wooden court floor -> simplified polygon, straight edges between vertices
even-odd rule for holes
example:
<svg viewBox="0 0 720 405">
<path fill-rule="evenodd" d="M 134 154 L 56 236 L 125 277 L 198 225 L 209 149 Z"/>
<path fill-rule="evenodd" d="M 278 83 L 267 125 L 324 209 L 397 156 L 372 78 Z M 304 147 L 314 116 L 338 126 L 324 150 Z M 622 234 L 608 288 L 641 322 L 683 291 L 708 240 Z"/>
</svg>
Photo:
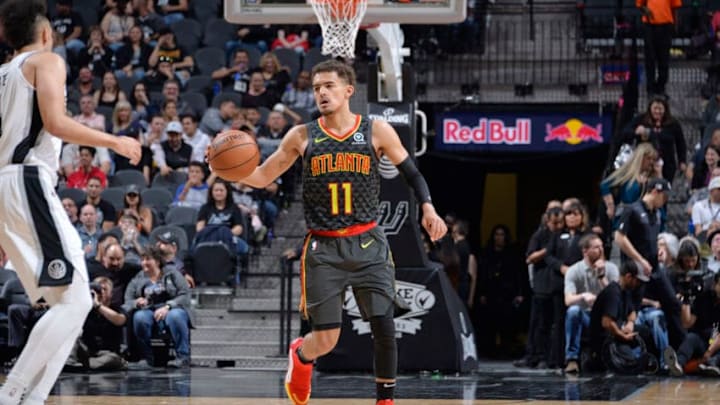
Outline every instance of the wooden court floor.
<svg viewBox="0 0 720 405">
<path fill-rule="evenodd" d="M 720 379 L 693 377 L 679 378 L 638 376 L 634 377 L 603 375 L 568 378 L 562 375 L 536 372 L 524 373 L 513 370 L 429 378 L 411 374 L 399 376 L 396 405 L 462 405 L 485 404 L 498 405 L 527 403 L 600 405 L 620 402 L 643 405 L 672 404 L 697 404 L 720 403 Z M 159 405 L 163 404 L 194 405 L 289 405 L 283 390 L 283 371 L 255 371 L 207 368 L 181 372 L 164 371 L 93 374 L 63 374 L 53 390 L 53 394 L 47 403 L 55 405 Z M 372 377 L 368 375 L 318 374 L 313 381 L 313 395 L 309 405 L 373 405 L 374 388 Z"/>
</svg>

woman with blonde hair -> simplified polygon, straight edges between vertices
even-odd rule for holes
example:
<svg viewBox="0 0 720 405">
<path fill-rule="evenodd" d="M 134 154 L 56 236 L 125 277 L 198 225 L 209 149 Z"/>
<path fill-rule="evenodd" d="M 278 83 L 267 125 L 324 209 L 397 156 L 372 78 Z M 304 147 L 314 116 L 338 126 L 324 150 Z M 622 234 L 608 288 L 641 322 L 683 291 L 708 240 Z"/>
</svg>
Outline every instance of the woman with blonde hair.
<svg viewBox="0 0 720 405">
<path fill-rule="evenodd" d="M 630 159 L 601 182 L 600 187 L 601 194 L 606 210 L 607 217 L 613 224 L 613 231 L 615 227 L 614 219 L 620 215 L 624 205 L 630 204 L 638 200 L 643 194 L 645 185 L 649 179 L 654 178 L 661 177 L 661 169 L 657 166 L 658 152 L 650 143 L 642 143 L 637 146 Z"/>
<path fill-rule="evenodd" d="M 265 81 L 265 87 L 279 97 L 283 94 L 292 80 L 288 71 L 287 68 L 283 67 L 275 54 L 271 52 L 267 52 L 260 57 L 259 66 L 255 71 L 261 72 Z"/>
</svg>

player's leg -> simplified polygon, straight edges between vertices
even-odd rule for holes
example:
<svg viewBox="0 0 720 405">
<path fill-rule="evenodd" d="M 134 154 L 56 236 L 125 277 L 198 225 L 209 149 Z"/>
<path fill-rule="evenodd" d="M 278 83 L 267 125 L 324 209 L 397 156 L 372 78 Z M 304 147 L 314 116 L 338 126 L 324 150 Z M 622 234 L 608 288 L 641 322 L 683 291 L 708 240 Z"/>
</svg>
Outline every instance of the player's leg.
<svg viewBox="0 0 720 405">
<path fill-rule="evenodd" d="M 36 301 L 42 295 L 51 307 L 34 327 L 23 350 L 0 391 L 0 405 L 14 405 L 19 403 L 23 393 L 46 398 L 80 331 L 92 304 L 87 283 L 87 274 L 79 236 L 72 226 L 59 200 L 53 194 L 49 176 L 44 176 L 35 168 L 8 167 L 0 176 L 0 189 L 4 190 L 4 200 L 0 207 L 2 222 L 0 241 L 31 300 Z M 38 288 L 39 276 L 61 279 L 63 274 L 72 277 L 67 285 Z M 74 266 L 74 271 L 69 273 L 69 265 Z"/>
</svg>

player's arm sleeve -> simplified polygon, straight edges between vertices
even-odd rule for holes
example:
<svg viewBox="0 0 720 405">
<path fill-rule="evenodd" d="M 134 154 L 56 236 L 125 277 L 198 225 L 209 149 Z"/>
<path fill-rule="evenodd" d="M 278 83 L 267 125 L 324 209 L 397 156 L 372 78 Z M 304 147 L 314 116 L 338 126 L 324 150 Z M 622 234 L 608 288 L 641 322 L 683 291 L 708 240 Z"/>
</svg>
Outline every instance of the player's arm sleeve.
<svg viewBox="0 0 720 405">
<path fill-rule="evenodd" d="M 432 201 L 428 186 L 424 178 L 417 168 L 417 167 L 409 156 L 396 167 L 402 174 L 409 185 L 413 188 L 416 198 L 420 204 L 426 203 L 432 203 Z"/>
</svg>

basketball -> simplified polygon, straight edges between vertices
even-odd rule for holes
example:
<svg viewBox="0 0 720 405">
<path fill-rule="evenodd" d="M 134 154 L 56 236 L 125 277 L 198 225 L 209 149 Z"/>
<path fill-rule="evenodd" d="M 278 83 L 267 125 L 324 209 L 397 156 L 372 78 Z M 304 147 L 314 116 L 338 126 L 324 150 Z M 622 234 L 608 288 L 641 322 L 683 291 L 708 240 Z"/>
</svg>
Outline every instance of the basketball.
<svg viewBox="0 0 720 405">
<path fill-rule="evenodd" d="M 208 162 L 212 171 L 225 180 L 234 182 L 239 181 L 251 174 L 259 164 L 261 155 L 257 144 L 253 136 L 242 131 L 236 130 L 226 130 L 217 135 L 210 146 L 208 153 Z"/>
</svg>

